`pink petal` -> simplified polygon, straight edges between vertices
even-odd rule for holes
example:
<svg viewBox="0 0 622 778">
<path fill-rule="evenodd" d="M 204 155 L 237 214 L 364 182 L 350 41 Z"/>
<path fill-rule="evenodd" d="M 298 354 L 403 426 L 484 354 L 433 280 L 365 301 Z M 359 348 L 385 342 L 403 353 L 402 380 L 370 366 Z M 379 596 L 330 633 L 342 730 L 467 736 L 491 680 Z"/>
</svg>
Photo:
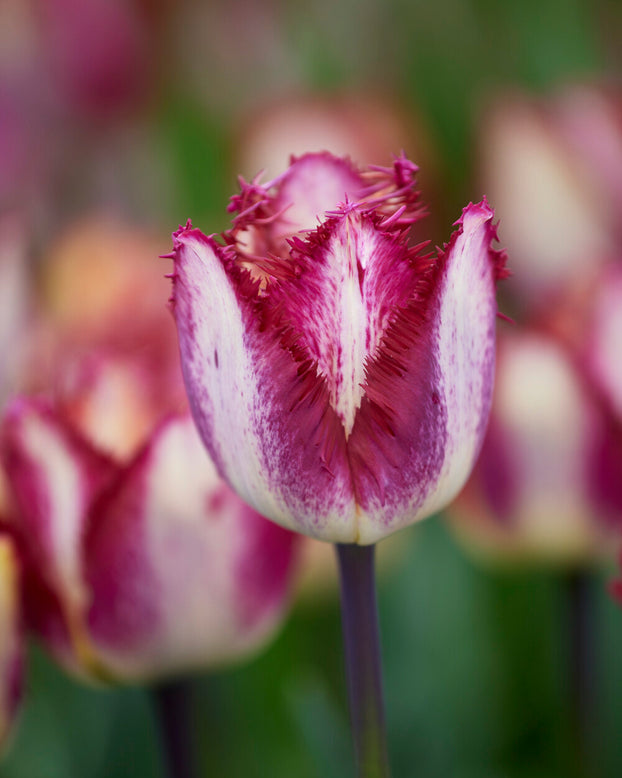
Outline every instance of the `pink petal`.
<svg viewBox="0 0 622 778">
<path fill-rule="evenodd" d="M 326 152 L 307 154 L 295 159 L 285 173 L 278 178 L 278 194 L 275 201 L 276 210 L 284 210 L 283 225 L 286 233 L 293 234 L 301 230 L 315 229 L 318 225 L 318 220 L 324 220 L 326 213 L 347 200 L 354 201 L 358 200 L 364 187 L 364 181 L 354 166 L 344 159 L 336 157 Z"/>
<path fill-rule="evenodd" d="M 165 423 L 115 488 L 96 506 L 87 542 L 87 572 L 92 598 L 88 619 L 89 631 L 101 661 L 116 677 L 139 679 L 229 661 L 262 643 L 284 614 L 292 568 L 293 535 L 257 515 L 221 481 L 205 453 L 190 417 L 183 417 Z"/>
<path fill-rule="evenodd" d="M 23 668 L 23 645 L 22 622 L 20 610 L 20 594 L 19 589 L 20 567 L 15 546 L 9 535 L 0 530 L 0 750 L 5 744 L 22 695 Z"/>
<path fill-rule="evenodd" d="M 505 332 L 500 344 L 496 386 L 490 425 L 477 466 L 466 488 L 451 510 L 457 532 L 472 545 L 499 554 L 572 562 L 593 558 L 612 551 L 615 528 L 607 525 L 602 481 L 611 458 L 602 459 L 608 444 L 608 426 L 570 356 L 554 339 L 535 331 Z"/>
<path fill-rule="evenodd" d="M 501 101 L 486 119 L 482 144 L 484 184 L 503 226 L 504 243 L 512 260 L 514 275 L 513 282 L 522 294 L 525 307 L 547 306 L 563 285 L 579 280 L 594 263 L 615 250 L 612 233 L 607 222 L 608 201 L 585 160 L 583 149 L 579 156 L 568 146 L 555 115 L 532 102 L 520 98 Z"/>
<path fill-rule="evenodd" d="M 357 542 L 371 544 L 386 534 L 441 509 L 457 494 L 468 476 L 478 454 L 486 426 L 493 386 L 496 303 L 495 280 L 503 274 L 504 257 L 490 247 L 497 234 L 492 224 L 493 213 L 485 201 L 466 208 L 449 245 L 430 272 L 421 275 L 419 286 L 407 306 L 398 311 L 375 358 L 369 364 L 364 398 L 347 445 L 359 510 Z"/>
<path fill-rule="evenodd" d="M 18 533 L 26 538 L 31 560 L 42 580 L 60 598 L 69 623 L 79 616 L 87 597 L 83 582 L 82 555 L 81 545 L 89 508 L 94 497 L 110 479 L 115 469 L 112 462 L 94 450 L 56 414 L 42 402 L 28 399 L 17 399 L 7 409 L 3 423 L 0 442 L 2 458 L 17 506 Z"/>
<path fill-rule="evenodd" d="M 199 431 L 218 469 L 243 499 L 260 512 L 281 524 L 315 536 L 333 540 L 352 541 L 355 509 L 350 476 L 345 454 L 345 438 L 342 425 L 329 402 L 329 391 L 310 360 L 296 362 L 293 353 L 280 344 L 281 331 L 274 323 L 275 312 L 265 306 L 246 273 L 236 269 L 224 250 L 212 240 L 188 227 L 175 234 L 174 314 L 177 322 L 184 375 L 190 401 Z"/>
<path fill-rule="evenodd" d="M 272 301 L 281 308 L 282 325 L 292 330 L 291 337 L 307 359 L 311 359 L 326 382 L 330 404 L 342 422 L 347 438 L 350 434 L 363 395 L 367 363 L 376 353 L 395 311 L 406 305 L 416 285 L 421 269 L 415 261 L 403 238 L 379 230 L 372 216 L 347 207 L 344 212 L 328 220 L 305 241 L 297 240 L 288 262 L 297 268 L 291 278 L 283 279 L 276 289 L 271 292 Z"/>
<path fill-rule="evenodd" d="M 587 338 L 587 357 L 592 375 L 618 420 L 622 423 L 622 359 L 620 358 L 622 346 L 622 267 L 614 265 L 600 275 L 590 303 L 592 309 Z"/>
<path fill-rule="evenodd" d="M 248 184 L 241 179 L 242 191 L 231 199 L 229 210 L 239 212 L 233 221 L 234 227 L 231 236 L 240 255 L 254 264 L 266 257 L 275 255 L 282 256 L 288 253 L 287 239 L 301 231 L 315 229 L 328 210 L 349 199 L 357 200 L 364 190 L 365 184 L 363 178 L 347 160 L 337 158 L 326 152 L 305 155 L 293 161 L 285 173 L 264 185 L 258 185 L 258 178 Z"/>
</svg>

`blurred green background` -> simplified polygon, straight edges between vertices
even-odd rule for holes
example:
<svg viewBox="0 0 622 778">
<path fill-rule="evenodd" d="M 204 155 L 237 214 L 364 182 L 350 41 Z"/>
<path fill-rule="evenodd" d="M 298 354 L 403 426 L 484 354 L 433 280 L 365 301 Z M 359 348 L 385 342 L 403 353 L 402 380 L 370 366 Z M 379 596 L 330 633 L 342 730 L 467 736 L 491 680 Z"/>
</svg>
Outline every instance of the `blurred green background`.
<svg viewBox="0 0 622 778">
<path fill-rule="evenodd" d="M 312 90 L 324 93 L 372 90 L 419 117 L 434 145 L 439 178 L 436 220 L 444 236 L 466 201 L 478 199 L 474 151 L 478 110 L 490 95 L 516 86 L 542 92 L 566 81 L 619 76 L 622 5 L 615 0 L 525 0 L 521 3 L 474 0 L 317 2 L 259 4 L 273 21 L 270 41 L 257 41 L 262 29 L 245 29 L 250 3 L 180 3 L 167 9 L 166 21 L 173 26 L 168 44 L 153 53 L 158 85 L 142 114 L 152 145 L 167 170 L 166 180 L 149 180 L 159 195 L 136 210 L 135 219 L 169 230 L 189 216 L 208 233 L 226 227 L 225 203 L 235 187 L 235 147 L 244 115 L 282 92 Z M 379 580 L 389 739 L 394 775 L 403 778 L 551 778 L 577 775 L 577 752 L 571 717 L 568 574 L 551 569 L 491 570 L 475 563 L 459 548 L 441 520 L 435 518 L 402 533 L 404 551 Z M 263 654 L 242 667 L 195 678 L 193 693 L 203 776 L 342 778 L 352 775 L 337 595 L 299 599 L 278 638 Z M 34 645 L 30 651 L 26 701 L 12 748 L 0 766 L 1 778 L 156 778 L 162 776 L 157 729 L 149 694 L 143 689 L 90 690 L 70 680 Z M 622 614 L 606 594 L 610 569 L 589 576 L 596 697 L 591 720 L 590 778 L 614 778 L 622 774 Z M 201 9 L 202 25 L 192 30 L 174 18 L 187 12 L 186 5 Z M 224 30 L 232 36 L 214 45 Z"/>
<path fill-rule="evenodd" d="M 563 576 L 544 572 L 490 572 L 473 565 L 455 545 L 440 521 L 433 519 L 404 533 L 404 559 L 379 581 L 389 743 L 394 775 L 464 778 L 547 778 L 577 775 L 577 754 L 570 713 L 568 607 Z M 240 668 L 196 678 L 193 694 L 203 775 L 258 777 L 345 778 L 352 775 L 338 604 L 335 600 L 299 603 L 276 641 L 259 657 Z M 38 649 L 32 649 L 27 698 L 13 748 L 0 770 L 8 778 L 44 778 L 162 776 L 158 730 L 148 692 L 137 689 L 92 692 L 65 677 Z M 587 775 L 594 778 L 619 776 L 622 770 L 622 752 L 619 736 L 622 713 L 622 621 L 618 608 L 606 595 L 606 575 L 596 575 L 591 582 L 595 649 L 596 695 L 592 725 L 592 761 Z"/>
</svg>

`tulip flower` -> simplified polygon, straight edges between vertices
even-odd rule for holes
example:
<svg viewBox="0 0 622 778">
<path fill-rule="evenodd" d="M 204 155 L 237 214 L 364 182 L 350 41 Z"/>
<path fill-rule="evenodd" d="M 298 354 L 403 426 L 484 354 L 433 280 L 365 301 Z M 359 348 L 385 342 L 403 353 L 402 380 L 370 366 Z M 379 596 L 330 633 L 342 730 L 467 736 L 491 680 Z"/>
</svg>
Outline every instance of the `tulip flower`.
<svg viewBox="0 0 622 778">
<path fill-rule="evenodd" d="M 19 585 L 19 562 L 14 542 L 6 531 L 0 529 L 0 749 L 4 748 L 21 699 L 23 664 L 23 647 Z"/>
<path fill-rule="evenodd" d="M 287 597 L 292 566 L 292 535 L 273 526 L 245 505 L 217 476 L 188 417 L 174 417 L 162 423 L 142 450 L 127 464 L 118 463 L 95 448 L 50 407 L 36 400 L 18 399 L 6 411 L 2 432 L 3 459 L 17 506 L 17 530 L 23 538 L 26 561 L 26 605 L 30 622 L 59 661 L 71 671 L 97 679 L 140 681 L 199 667 L 221 664 L 241 656 L 264 641 L 280 620 Z"/>
<path fill-rule="evenodd" d="M 369 544 L 442 508 L 464 484 L 479 450 L 490 404 L 494 367 L 495 280 L 503 273 L 503 255 L 493 250 L 493 212 L 485 202 L 467 207 L 448 246 L 435 258 L 408 242 L 408 228 L 419 219 L 422 210 L 413 191 L 414 166 L 401 156 L 392 169 L 360 172 L 345 160 L 319 154 L 298 158 L 284 175 L 265 187 L 252 181 L 231 202 L 238 215 L 221 243 L 186 224 L 174 234 L 174 306 L 188 396 L 203 440 L 222 474 L 250 505 L 282 525 L 331 542 Z"/>
<path fill-rule="evenodd" d="M 338 544 L 352 723 L 360 776 L 389 774 L 385 742 L 373 573 L 373 543 L 443 507 L 460 490 L 475 461 L 487 421 L 494 371 L 495 281 L 504 275 L 505 255 L 491 247 L 496 236 L 492 211 L 486 201 L 466 207 L 450 242 L 436 255 L 426 253 L 417 233 L 423 210 L 414 189 L 415 166 L 401 155 L 391 168 L 360 169 L 325 152 L 295 158 L 286 172 L 268 184 L 241 181 L 241 193 L 232 198 L 233 226 L 217 240 L 188 225 L 174 233 L 173 310 L 177 324 L 183 370 L 191 407 L 201 436 L 221 474 L 248 503 L 275 522 L 308 535 Z"/>
<path fill-rule="evenodd" d="M 13 499 L 12 527 L 23 542 L 25 601 L 27 620 L 56 658 L 70 671 L 95 680 L 142 681 L 232 661 L 264 643 L 282 619 L 289 599 L 294 546 L 291 534 L 266 521 L 246 505 L 220 479 L 202 447 L 187 410 L 175 349 L 170 347 L 171 320 L 163 304 L 149 305 L 161 291 L 151 242 L 130 232 L 90 222 L 59 242 L 44 265 L 42 327 L 48 337 L 34 350 L 37 367 L 47 362 L 43 350 L 53 355 L 39 377 L 23 379 L 39 390 L 39 397 L 20 396 L 7 407 L 0 431 L 0 451 Z M 138 310 L 132 303 L 139 293 L 142 303 Z"/>
<path fill-rule="evenodd" d="M 531 559 L 566 565 L 583 564 L 599 559 L 614 548 L 616 528 L 622 514 L 622 494 L 616 501 L 612 489 L 615 479 L 606 479 L 607 470 L 603 468 L 603 456 L 612 465 L 615 461 L 615 433 L 586 376 L 586 367 L 580 372 L 571 351 L 549 333 L 528 329 L 521 332 L 504 333 L 499 343 L 496 388 L 488 431 L 478 462 L 467 485 L 450 510 L 453 528 L 468 547 L 488 557 L 513 561 Z M 622 474 L 622 450 L 620 446 L 617 458 Z"/>
<path fill-rule="evenodd" d="M 80 113 L 100 121 L 135 106 L 146 91 L 150 66 L 148 54 L 148 27 L 138 4 L 132 0 L 47 0 L 36 4 L 44 59 L 54 79 L 53 85 L 59 91 L 59 95 Z"/>
<path fill-rule="evenodd" d="M 483 184 L 494 202 L 504 225 L 504 240 L 512 259 L 515 287 L 521 296 L 517 301 L 523 311 L 546 310 L 573 284 L 581 284 L 586 273 L 619 254 L 622 207 L 622 125 L 620 118 L 621 95 L 593 87 L 575 86 L 537 101 L 522 95 L 507 96 L 493 104 L 482 121 L 481 162 Z"/>
<path fill-rule="evenodd" d="M 528 332 L 519 336 L 506 335 L 501 343 L 496 386 L 489 431 L 471 481 L 451 509 L 457 535 L 471 547 L 497 558 L 583 566 L 612 555 L 614 533 L 622 515 L 622 403 L 618 353 L 622 329 L 621 235 L 619 227 L 622 208 L 622 126 L 619 120 L 620 97 L 601 89 L 575 86 L 541 100 L 507 96 L 490 109 L 483 123 L 482 174 L 486 188 L 495 199 L 515 274 L 505 293 L 513 292 L 511 309 Z"/>
</svg>

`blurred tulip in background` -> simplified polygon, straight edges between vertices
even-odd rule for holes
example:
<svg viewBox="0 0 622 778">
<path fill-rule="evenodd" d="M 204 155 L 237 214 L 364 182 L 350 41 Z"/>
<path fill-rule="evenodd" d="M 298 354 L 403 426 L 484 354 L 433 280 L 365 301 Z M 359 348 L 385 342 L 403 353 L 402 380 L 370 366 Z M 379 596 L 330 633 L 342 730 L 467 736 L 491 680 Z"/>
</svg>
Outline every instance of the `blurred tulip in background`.
<svg viewBox="0 0 622 778">
<path fill-rule="evenodd" d="M 475 474 L 451 511 L 459 535 L 487 553 L 517 560 L 536 560 L 583 566 L 612 558 L 622 535 L 622 424 L 618 355 L 622 341 L 622 234 L 620 230 L 622 174 L 622 97 L 615 90 L 584 86 L 568 87 L 549 98 L 505 97 L 491 106 L 482 119 L 481 161 L 484 186 L 499 202 L 498 212 L 512 259 L 513 276 L 504 289 L 509 310 L 516 315 L 516 333 L 507 327 L 501 335 L 496 391 L 489 429 Z"/>
<path fill-rule="evenodd" d="M 23 654 L 24 644 L 20 589 L 20 563 L 16 547 L 10 536 L 0 528 L 0 751 L 4 746 L 16 715 L 22 692 Z"/>
<path fill-rule="evenodd" d="M 612 555 L 622 523 L 622 502 L 605 507 L 602 479 L 602 451 L 615 457 L 615 448 L 606 448 L 611 432 L 609 422 L 570 355 L 555 339 L 545 333 L 522 328 L 515 332 L 504 332 L 500 338 L 496 386 L 488 432 L 473 475 L 450 512 L 458 535 L 489 555 L 516 562 L 538 559 L 553 564 L 580 564 L 593 563 Z"/>
<path fill-rule="evenodd" d="M 62 240 L 44 267 L 41 320 L 33 325 L 32 376 L 22 375 L 24 383 L 40 389 L 41 399 L 17 398 L 5 412 L 1 451 L 13 499 L 9 517 L 23 547 L 25 606 L 29 624 L 65 667 L 94 679 L 137 681 L 228 662 L 263 643 L 281 619 L 288 602 L 294 548 L 293 537 L 247 508 L 220 480 L 203 451 L 186 410 L 176 350 L 167 346 L 167 332 L 173 328 L 164 305 L 150 306 L 155 290 L 162 290 L 150 239 L 94 222 Z"/>
</svg>

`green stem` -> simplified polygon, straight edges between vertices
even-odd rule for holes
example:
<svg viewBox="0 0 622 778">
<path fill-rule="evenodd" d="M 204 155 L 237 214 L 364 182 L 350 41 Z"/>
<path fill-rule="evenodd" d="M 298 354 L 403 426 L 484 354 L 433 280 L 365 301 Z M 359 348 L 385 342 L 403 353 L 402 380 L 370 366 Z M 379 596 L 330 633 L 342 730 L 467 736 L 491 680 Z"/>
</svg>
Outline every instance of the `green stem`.
<svg viewBox="0 0 622 778">
<path fill-rule="evenodd" d="M 350 708 L 350 715 L 357 774 L 358 778 L 389 778 L 390 772 L 386 740 L 380 647 L 374 572 L 374 546 L 341 545 L 336 546 L 339 562 L 345 659 Z"/>
</svg>

